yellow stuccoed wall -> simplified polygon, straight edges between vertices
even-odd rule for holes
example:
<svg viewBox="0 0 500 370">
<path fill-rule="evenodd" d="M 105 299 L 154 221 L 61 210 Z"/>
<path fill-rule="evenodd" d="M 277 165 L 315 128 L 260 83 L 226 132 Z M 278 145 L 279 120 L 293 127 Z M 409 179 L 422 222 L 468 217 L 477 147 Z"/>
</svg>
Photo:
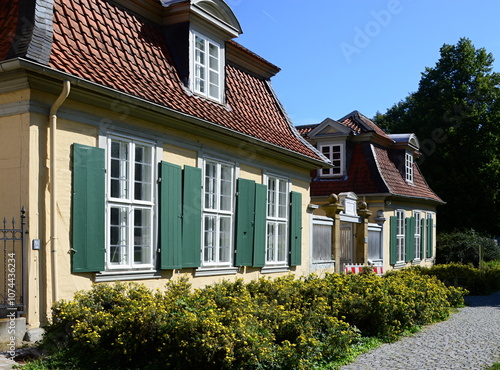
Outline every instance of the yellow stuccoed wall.
<svg viewBox="0 0 500 370">
<path fill-rule="evenodd" d="M 309 170 L 275 160 L 252 152 L 248 156 L 245 151 L 227 144 L 172 129 L 162 125 L 87 106 L 71 100 L 71 96 L 63 105 L 58 120 L 56 157 L 57 171 L 57 225 L 58 232 L 56 240 L 57 270 L 57 299 L 71 299 L 76 291 L 91 289 L 95 274 L 71 274 L 71 200 L 72 180 L 71 145 L 77 143 L 97 147 L 107 132 L 130 134 L 135 131 L 140 138 L 143 132 L 150 134 L 156 132 L 163 149 L 162 160 L 179 165 L 197 166 L 199 156 L 207 153 L 211 155 L 220 154 L 236 161 L 241 160 L 239 167 L 239 177 L 262 183 L 264 170 L 291 177 L 293 190 L 302 193 L 303 224 L 302 233 L 302 265 L 291 269 L 291 274 L 304 275 L 309 274 L 310 220 L 306 210 L 309 202 Z M 26 131 L 26 179 L 29 179 L 23 197 L 30 199 L 27 208 L 30 215 L 30 230 L 28 243 L 29 255 L 29 299 L 27 317 L 27 328 L 37 327 L 49 318 L 52 302 L 52 258 L 50 214 L 50 184 L 47 185 L 50 147 L 47 142 L 50 133 L 48 116 L 32 114 L 9 119 L 1 118 L 0 123 L 11 130 L 9 137 L 21 135 L 22 125 Z M 246 281 L 264 276 L 277 276 L 285 274 L 262 274 L 260 269 L 242 266 L 235 275 L 195 277 L 193 268 L 179 271 L 162 271 L 162 279 L 138 280 L 151 289 L 163 289 L 168 279 L 177 279 L 187 273 L 195 289 L 225 279 L 242 278 Z M 9 159 L 6 152 L 13 152 L 17 145 L 3 135 L 5 143 L 0 150 L 6 158 L 5 162 L 0 161 L 0 171 L 4 171 L 2 165 L 16 167 L 0 173 L 12 175 L 15 181 L 8 197 L 12 203 L 8 208 L 10 212 L 19 212 L 19 184 L 22 178 L 19 167 L 20 155 Z M 31 249 L 32 239 L 41 239 L 41 250 L 37 251 Z M 49 102 L 55 100 L 41 93 L 40 100 Z M 88 122 L 78 122 L 81 114 Z M 92 121 L 96 115 L 102 119 Z M 0 186 L 5 186 L 5 181 L 1 181 Z M 68 119 L 72 114 L 76 119 Z"/>
</svg>

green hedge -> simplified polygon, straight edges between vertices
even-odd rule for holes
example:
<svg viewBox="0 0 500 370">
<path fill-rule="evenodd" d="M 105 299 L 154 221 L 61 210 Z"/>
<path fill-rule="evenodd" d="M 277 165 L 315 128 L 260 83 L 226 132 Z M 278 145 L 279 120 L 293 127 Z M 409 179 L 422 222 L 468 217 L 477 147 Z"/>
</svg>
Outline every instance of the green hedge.
<svg viewBox="0 0 500 370">
<path fill-rule="evenodd" d="M 50 353 L 63 353 L 69 369 L 71 363 L 75 368 L 130 369 L 184 369 L 188 368 L 219 369 L 307 369 L 347 357 L 364 334 L 390 340 L 412 328 L 446 318 L 451 307 L 463 304 L 464 290 L 447 287 L 435 278 L 415 271 L 405 271 L 382 277 L 372 274 L 346 275 L 328 274 L 324 279 L 313 275 L 299 280 L 291 276 L 274 279 L 262 279 L 248 283 L 226 281 L 193 291 L 185 278 L 168 283 L 164 292 L 149 290 L 142 285 L 135 284 L 95 285 L 92 290 L 77 293 L 73 301 L 58 301 L 53 307 L 52 323 L 46 326 L 43 347 Z"/>
<path fill-rule="evenodd" d="M 491 261 L 483 264 L 482 268 L 477 268 L 470 264 L 453 263 L 436 265 L 430 268 L 413 267 L 412 269 L 423 275 L 434 276 L 448 286 L 461 287 L 469 291 L 470 295 L 486 295 L 500 290 L 500 263 L 497 261 Z"/>
</svg>

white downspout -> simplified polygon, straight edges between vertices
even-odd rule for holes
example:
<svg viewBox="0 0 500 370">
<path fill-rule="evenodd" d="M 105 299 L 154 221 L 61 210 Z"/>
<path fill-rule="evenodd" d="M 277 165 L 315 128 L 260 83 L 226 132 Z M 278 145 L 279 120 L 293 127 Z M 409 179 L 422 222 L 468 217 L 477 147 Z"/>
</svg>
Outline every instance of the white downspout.
<svg viewBox="0 0 500 370">
<path fill-rule="evenodd" d="M 56 171 L 56 149 L 57 145 L 56 141 L 57 121 L 57 111 L 69 95 L 71 85 L 70 81 L 64 81 L 63 86 L 63 90 L 50 109 L 50 187 L 50 197 L 51 202 L 50 206 L 51 240 L 51 254 L 52 288 L 52 303 L 58 300 L 58 281 L 57 258 L 57 247 L 56 243 L 57 239 L 57 215 L 56 194 L 57 190 Z"/>
</svg>

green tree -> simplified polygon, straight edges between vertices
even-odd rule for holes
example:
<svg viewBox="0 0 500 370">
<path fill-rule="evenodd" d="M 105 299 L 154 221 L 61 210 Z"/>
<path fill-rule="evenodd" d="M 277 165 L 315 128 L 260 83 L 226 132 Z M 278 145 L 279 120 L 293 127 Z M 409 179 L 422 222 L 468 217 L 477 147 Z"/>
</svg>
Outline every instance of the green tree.
<svg viewBox="0 0 500 370">
<path fill-rule="evenodd" d="M 493 56 L 483 48 L 476 49 L 469 39 L 463 38 L 455 45 L 444 44 L 440 50 L 440 58 L 433 68 L 426 68 L 422 75 L 418 90 L 392 107 L 384 114 L 377 113 L 375 120 L 379 125 L 392 133 L 415 133 L 420 141 L 421 156 L 417 162 L 432 189 L 448 203 L 440 209 L 439 226 L 441 230 L 451 231 L 456 228 L 470 228 L 500 236 L 500 74 L 492 71 Z"/>
</svg>

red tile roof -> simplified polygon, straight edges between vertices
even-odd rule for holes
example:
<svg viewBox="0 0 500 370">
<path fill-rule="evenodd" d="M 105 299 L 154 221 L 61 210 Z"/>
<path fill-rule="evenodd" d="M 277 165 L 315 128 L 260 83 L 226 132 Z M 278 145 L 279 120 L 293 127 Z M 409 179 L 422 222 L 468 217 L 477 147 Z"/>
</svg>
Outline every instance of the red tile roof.
<svg viewBox="0 0 500 370">
<path fill-rule="evenodd" d="M 390 139 L 388 135 L 377 125 L 371 120 L 362 114 L 358 111 L 354 111 L 340 119 L 339 122 L 348 127 L 358 134 L 372 131 L 385 138 Z"/>
<path fill-rule="evenodd" d="M 387 149 L 372 145 L 373 150 L 375 154 L 375 158 L 381 175 L 388 187 L 389 192 L 396 195 L 423 198 L 435 201 L 439 203 L 444 203 L 430 188 L 425 180 L 416 163 L 413 164 L 414 168 L 414 175 L 413 184 L 408 183 L 403 177 L 402 173 L 399 171 L 394 162 L 390 157 Z"/>
<path fill-rule="evenodd" d="M 320 156 L 296 135 L 267 81 L 228 63 L 226 67 L 226 106 L 194 96 L 183 85 L 176 71 L 169 55 L 169 49 L 162 35 L 163 31 L 161 27 L 105 0 L 55 0 L 54 9 L 54 35 L 50 66 L 56 69 L 202 119 L 317 160 L 321 160 Z M 227 47 L 236 47 L 230 42 Z"/>
</svg>

